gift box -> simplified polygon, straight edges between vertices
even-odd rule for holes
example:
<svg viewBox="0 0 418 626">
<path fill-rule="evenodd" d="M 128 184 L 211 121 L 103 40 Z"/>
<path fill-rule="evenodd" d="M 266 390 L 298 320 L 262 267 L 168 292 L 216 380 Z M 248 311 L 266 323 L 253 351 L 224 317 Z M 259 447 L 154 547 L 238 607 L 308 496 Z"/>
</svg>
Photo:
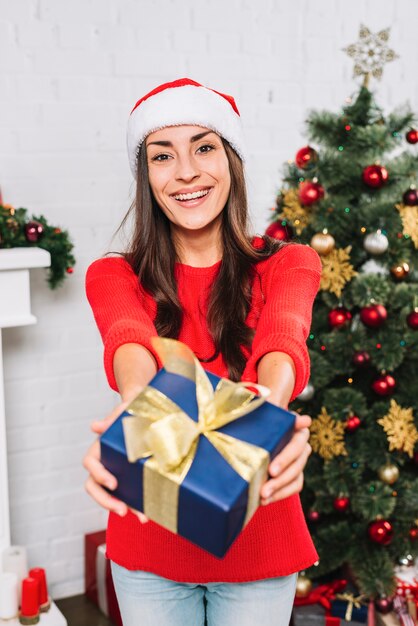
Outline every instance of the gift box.
<svg viewBox="0 0 418 626">
<path fill-rule="evenodd" d="M 356 596 L 353 594 L 346 593 L 342 594 L 337 594 L 336 598 L 331 603 L 331 616 L 339 617 L 350 623 L 356 622 L 363 624 L 367 622 L 368 614 L 368 603 L 365 597 L 361 596 Z"/>
<path fill-rule="evenodd" d="M 106 555 L 106 549 L 105 540 L 106 530 L 85 534 L 85 595 L 107 616 L 111 619 L 116 626 L 122 626 L 122 622 L 111 574 L 110 562 Z"/>
<path fill-rule="evenodd" d="M 118 487 L 112 494 L 159 524 L 189 540 L 221 559 L 259 506 L 259 490 L 267 477 L 269 461 L 287 444 L 294 430 L 295 415 L 267 402 L 268 389 L 251 383 L 235 383 L 205 371 L 190 349 L 179 341 L 152 337 L 152 342 L 164 366 L 146 387 L 100 438 L 102 463 L 118 479 Z"/>
<path fill-rule="evenodd" d="M 361 622 L 351 621 L 347 621 L 338 617 L 327 615 L 326 611 L 321 605 L 307 605 L 305 606 L 296 606 L 293 608 L 291 625 L 294 626 L 359 626 Z"/>
</svg>

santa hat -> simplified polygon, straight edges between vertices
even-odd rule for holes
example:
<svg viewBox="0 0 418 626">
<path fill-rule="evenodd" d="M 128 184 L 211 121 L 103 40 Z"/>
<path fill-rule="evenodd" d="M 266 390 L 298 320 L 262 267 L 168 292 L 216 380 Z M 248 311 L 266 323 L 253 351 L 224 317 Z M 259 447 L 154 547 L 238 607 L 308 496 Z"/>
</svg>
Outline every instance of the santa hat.
<svg viewBox="0 0 418 626">
<path fill-rule="evenodd" d="M 149 134 L 164 127 L 183 124 L 203 126 L 211 129 L 227 140 L 240 157 L 244 161 L 244 141 L 240 115 L 233 97 L 206 87 L 188 78 L 184 78 L 160 85 L 139 100 L 132 110 L 129 118 L 127 132 L 127 145 L 129 161 L 133 176 L 136 177 L 138 148 Z"/>
</svg>

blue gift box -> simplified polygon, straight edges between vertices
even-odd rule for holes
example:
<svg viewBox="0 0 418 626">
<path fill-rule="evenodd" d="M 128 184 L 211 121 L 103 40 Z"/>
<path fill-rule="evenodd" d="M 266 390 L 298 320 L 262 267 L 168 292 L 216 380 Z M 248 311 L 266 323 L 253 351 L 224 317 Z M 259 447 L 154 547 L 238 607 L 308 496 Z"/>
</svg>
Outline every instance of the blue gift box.
<svg viewBox="0 0 418 626">
<path fill-rule="evenodd" d="M 345 600 L 334 599 L 331 603 L 331 615 L 335 617 L 339 617 L 343 619 L 347 619 L 347 609 L 349 608 L 350 618 L 350 623 L 366 623 L 368 616 L 368 605 L 363 603 L 361 606 L 357 607 L 353 604 L 349 607 L 349 602 Z"/>
<path fill-rule="evenodd" d="M 217 557 L 222 558 L 242 529 L 246 515 L 249 489 L 249 483 L 237 473 L 206 437 L 202 435 L 198 440 L 196 453 L 190 468 L 179 487 L 177 533 Z M 266 402 L 253 411 L 221 427 L 216 431 L 267 450 L 271 459 L 287 444 L 293 433 L 295 418 L 294 414 Z M 111 493 L 134 509 L 144 512 L 144 493 L 143 482 L 145 458 L 132 462 L 128 461 L 122 419 L 130 414 L 124 411 L 101 437 L 101 462 L 118 479 L 118 488 Z M 169 398 L 197 423 L 199 410 L 196 398 L 196 385 L 192 380 L 162 368 L 148 384 Z M 214 390 L 221 379 L 216 375 L 205 372 Z M 160 494 L 153 494 L 157 499 Z"/>
</svg>

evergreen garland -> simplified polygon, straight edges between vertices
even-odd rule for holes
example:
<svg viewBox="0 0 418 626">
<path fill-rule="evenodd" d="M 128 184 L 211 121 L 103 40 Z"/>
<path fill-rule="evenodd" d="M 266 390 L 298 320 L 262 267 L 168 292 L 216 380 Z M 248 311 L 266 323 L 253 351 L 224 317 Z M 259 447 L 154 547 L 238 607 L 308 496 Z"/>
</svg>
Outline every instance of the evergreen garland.
<svg viewBox="0 0 418 626">
<path fill-rule="evenodd" d="M 23 208 L 14 209 L 11 205 L 0 205 L 0 249 L 20 247 L 38 247 L 47 250 L 51 256 L 51 264 L 48 269 L 47 282 L 52 290 L 61 285 L 67 274 L 71 274 L 76 261 L 72 254 L 73 246 L 67 231 L 49 224 L 43 215 L 28 217 L 27 209 Z"/>
</svg>

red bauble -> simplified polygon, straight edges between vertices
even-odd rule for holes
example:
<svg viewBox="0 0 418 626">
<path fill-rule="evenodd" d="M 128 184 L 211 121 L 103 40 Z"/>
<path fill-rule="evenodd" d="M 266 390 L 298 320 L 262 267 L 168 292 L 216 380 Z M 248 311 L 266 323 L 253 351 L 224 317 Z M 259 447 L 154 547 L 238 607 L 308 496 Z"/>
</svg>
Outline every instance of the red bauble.
<svg viewBox="0 0 418 626">
<path fill-rule="evenodd" d="M 403 203 L 408 206 L 414 206 L 418 205 L 418 192 L 416 188 L 412 187 L 411 186 L 403 195 Z"/>
<path fill-rule="evenodd" d="M 68 274 L 72 274 L 74 270 L 73 269 L 72 267 L 68 267 L 66 270 L 66 271 Z"/>
<path fill-rule="evenodd" d="M 314 510 L 310 510 L 307 515 L 309 521 L 314 522 L 315 522 L 319 521 L 320 517 L 320 513 L 318 511 Z"/>
<path fill-rule="evenodd" d="M 367 365 L 370 361 L 370 355 L 365 351 L 359 351 L 355 353 L 354 354 L 352 360 L 354 365 L 358 367 L 361 367 Z"/>
<path fill-rule="evenodd" d="M 376 543 L 384 546 L 389 545 L 393 538 L 393 529 L 392 525 L 389 521 L 381 519 L 370 523 L 368 529 L 368 535 L 370 539 Z"/>
<path fill-rule="evenodd" d="M 295 158 L 295 162 L 298 168 L 303 169 L 307 169 L 316 163 L 318 159 L 318 154 L 313 148 L 309 146 L 305 146 L 298 151 Z"/>
<path fill-rule="evenodd" d="M 25 236 L 28 242 L 37 243 L 44 231 L 44 228 L 42 224 L 34 220 L 27 223 L 24 228 L 25 232 Z"/>
<path fill-rule="evenodd" d="M 350 504 L 350 500 L 348 497 L 344 496 L 340 496 L 340 497 L 335 498 L 333 502 L 334 509 L 340 512 L 345 512 L 348 508 Z"/>
<path fill-rule="evenodd" d="M 370 187 L 375 188 L 381 188 L 385 183 L 388 179 L 389 175 L 385 167 L 376 164 L 374 165 L 370 165 L 365 167 L 362 174 L 362 179 L 365 184 Z"/>
<path fill-rule="evenodd" d="M 271 237 L 281 241 L 289 241 L 293 235 L 293 231 L 289 225 L 284 225 L 276 221 L 269 225 L 265 232 L 265 234 Z"/>
<path fill-rule="evenodd" d="M 393 606 L 393 602 L 392 598 L 384 597 L 380 597 L 375 600 L 375 605 L 378 612 L 382 614 L 387 614 L 392 610 Z"/>
<path fill-rule="evenodd" d="M 343 307 L 338 307 L 333 309 L 329 312 L 328 317 L 329 324 L 331 328 L 337 328 L 343 326 L 344 324 L 352 319 L 352 315 L 348 310 Z"/>
<path fill-rule="evenodd" d="M 318 183 L 310 181 L 304 181 L 299 184 L 299 198 L 302 204 L 308 206 L 317 202 L 324 197 L 324 188 Z"/>
<path fill-rule="evenodd" d="M 409 328 L 412 328 L 412 330 L 418 330 L 418 310 L 410 312 L 406 319 L 406 323 L 408 324 Z"/>
<path fill-rule="evenodd" d="M 361 422 L 360 418 L 356 415 L 352 415 L 347 419 L 346 424 L 346 431 L 351 433 L 355 431 L 360 426 Z"/>
<path fill-rule="evenodd" d="M 360 312 L 360 319 L 366 326 L 374 328 L 378 328 L 383 325 L 387 318 L 387 313 L 386 309 L 383 305 L 377 304 L 379 305 L 372 305 L 367 307 L 363 307 Z"/>
<path fill-rule="evenodd" d="M 410 129 L 406 134 L 406 139 L 408 143 L 412 144 L 416 144 L 418 141 L 418 131 L 415 129 Z"/>
<path fill-rule="evenodd" d="M 414 541 L 418 539 L 418 527 L 414 527 L 409 530 L 409 536 L 410 540 Z"/>
<path fill-rule="evenodd" d="M 393 376 L 389 375 L 383 375 L 378 378 L 372 383 L 372 388 L 374 392 L 381 396 L 386 396 L 391 395 L 394 391 L 396 386 L 396 382 Z"/>
</svg>

